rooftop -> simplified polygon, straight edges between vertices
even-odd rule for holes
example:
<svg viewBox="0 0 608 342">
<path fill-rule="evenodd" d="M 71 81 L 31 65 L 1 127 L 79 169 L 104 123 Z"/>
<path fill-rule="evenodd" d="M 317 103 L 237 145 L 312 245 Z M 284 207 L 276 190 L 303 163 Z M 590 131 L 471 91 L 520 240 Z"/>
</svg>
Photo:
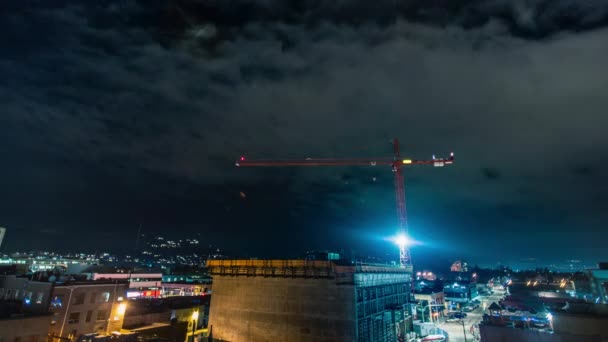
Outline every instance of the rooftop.
<svg viewBox="0 0 608 342">
<path fill-rule="evenodd" d="M 389 273 L 397 277 L 402 277 L 413 272 L 411 266 L 404 268 L 398 266 L 379 264 L 347 263 L 343 261 L 299 260 L 254 260 L 242 259 L 240 260 L 208 260 L 207 267 L 210 275 L 252 276 L 277 277 L 307 277 L 340 279 L 341 282 L 352 282 L 355 274 L 383 273 L 385 274 Z"/>
<path fill-rule="evenodd" d="M 586 316 L 605 317 L 605 319 L 608 319 L 608 304 L 577 303 L 572 303 L 568 302 L 565 307 L 560 310 L 555 310 L 555 315 L 574 316 Z"/>
</svg>

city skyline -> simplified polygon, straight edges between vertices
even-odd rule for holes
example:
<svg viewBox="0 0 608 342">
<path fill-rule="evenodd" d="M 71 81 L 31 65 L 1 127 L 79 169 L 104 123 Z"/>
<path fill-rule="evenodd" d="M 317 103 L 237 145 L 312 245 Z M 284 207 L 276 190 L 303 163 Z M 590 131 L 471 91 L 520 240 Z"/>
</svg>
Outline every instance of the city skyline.
<svg viewBox="0 0 608 342">
<path fill-rule="evenodd" d="M 0 226 L 8 228 L 2 250 L 49 249 L 95 249 L 99 244 L 125 250 L 133 246 L 140 226 L 157 235 L 168 229 L 180 235 L 201 235 L 200 243 L 218 245 L 252 256 L 286 255 L 300 250 L 349 248 L 370 256 L 399 252 L 386 240 L 397 232 L 391 169 L 379 167 L 239 169 L 234 166 L 236 158 L 391 157 L 391 138 L 400 138 L 404 158 L 425 159 L 455 151 L 457 162 L 449 168 L 406 168 L 406 194 L 413 258 L 445 255 L 492 261 L 533 257 L 546 260 L 604 261 L 608 198 L 604 174 L 608 139 L 605 135 L 608 75 L 603 72 L 607 52 L 607 6 L 569 1 L 493 1 L 490 5 L 475 1 L 451 7 L 423 2 L 336 2 L 317 7 L 270 0 L 257 3 L 231 2 L 230 8 L 219 2 L 101 2 L 11 3 L 0 14 L 0 37 L 9 48 L 0 59 L 0 98 L 2 102 L 0 153 L 3 166 L 0 170 Z"/>
</svg>

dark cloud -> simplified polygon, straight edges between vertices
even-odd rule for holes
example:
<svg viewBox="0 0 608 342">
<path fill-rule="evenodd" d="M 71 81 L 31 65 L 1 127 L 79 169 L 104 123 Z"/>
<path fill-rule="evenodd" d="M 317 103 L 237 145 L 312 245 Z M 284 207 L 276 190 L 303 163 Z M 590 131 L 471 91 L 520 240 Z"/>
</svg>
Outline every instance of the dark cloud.
<svg viewBox="0 0 608 342">
<path fill-rule="evenodd" d="M 1 154 L 0 186 L 7 192 L 0 213 L 8 226 L 78 232 L 88 226 L 92 232 L 120 232 L 144 221 L 153 229 L 187 233 L 195 231 L 243 250 L 273 253 L 305 247 L 348 244 L 360 249 L 373 248 L 355 232 L 374 230 L 380 235 L 392 232 L 394 210 L 391 169 L 235 169 L 235 157 L 342 157 L 391 156 L 391 137 L 401 137 L 404 153 L 418 158 L 455 149 L 458 162 L 451 169 L 415 169 L 407 171 L 407 190 L 413 234 L 446 242 L 469 231 L 480 232 L 498 225 L 502 229 L 564 229 L 570 222 L 581 222 L 580 236 L 591 237 L 607 219 L 599 208 L 606 185 L 596 161 L 607 141 L 605 134 L 608 78 L 603 71 L 608 48 L 605 29 L 608 5 L 601 1 L 358 1 L 113 1 L 88 2 L 58 1 L 4 2 L 0 11 L 0 41 L 6 48 L 0 58 Z M 478 238 L 460 241 L 468 246 L 479 246 Z M 252 239 L 274 233 L 283 239 Z M 11 241 L 12 246 L 27 247 L 26 241 Z M 494 246 L 478 251 L 492 256 Z M 243 236 L 235 241 L 224 232 Z M 505 233 L 505 244 L 515 241 Z M 583 246 L 572 253 L 586 254 Z M 243 203 L 239 192 L 248 194 Z"/>
<path fill-rule="evenodd" d="M 481 169 L 481 170 L 484 177 L 489 180 L 497 180 L 503 177 L 501 173 L 498 169 L 489 167 L 485 167 Z"/>
<path fill-rule="evenodd" d="M 469 1 L 404 1 L 382 0 L 373 2 L 361 0 L 337 1 L 318 1 L 314 0 L 296 1 L 275 0 L 261 1 L 194 1 L 185 0 L 172 2 L 167 8 L 167 30 L 175 30 L 177 26 L 188 30 L 193 24 L 210 23 L 222 27 L 243 27 L 252 23 L 267 22 L 314 26 L 329 22 L 341 25 L 351 25 L 356 26 L 371 24 L 385 27 L 393 25 L 399 20 L 415 22 L 442 27 L 452 25 L 470 29 L 483 27 L 493 20 L 501 21 L 509 30 L 510 34 L 526 38 L 534 39 L 565 31 L 583 31 L 605 26 L 608 22 L 608 11 L 604 1 L 539 0 L 523 1 L 492 0 L 488 1 L 477 0 Z"/>
</svg>

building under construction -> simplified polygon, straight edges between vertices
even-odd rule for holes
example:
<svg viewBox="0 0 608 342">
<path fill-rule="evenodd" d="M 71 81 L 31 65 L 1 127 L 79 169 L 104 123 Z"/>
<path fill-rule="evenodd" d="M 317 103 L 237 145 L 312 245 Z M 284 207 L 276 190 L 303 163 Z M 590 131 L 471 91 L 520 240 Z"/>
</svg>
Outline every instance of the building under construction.
<svg viewBox="0 0 608 342">
<path fill-rule="evenodd" d="M 249 342 L 268 341 L 349 341 L 395 341 L 409 330 L 411 319 L 409 303 L 411 290 L 411 267 L 344 263 L 336 261 L 282 260 L 209 260 L 207 266 L 212 277 L 214 289 L 210 307 L 209 326 L 213 341 Z"/>
</svg>

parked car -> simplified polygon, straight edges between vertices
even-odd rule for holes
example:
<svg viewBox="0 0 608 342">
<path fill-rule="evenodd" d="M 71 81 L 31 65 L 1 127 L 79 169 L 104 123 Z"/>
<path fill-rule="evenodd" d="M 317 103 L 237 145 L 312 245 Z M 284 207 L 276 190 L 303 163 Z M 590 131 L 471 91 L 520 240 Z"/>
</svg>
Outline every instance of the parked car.
<svg viewBox="0 0 608 342">
<path fill-rule="evenodd" d="M 461 319 L 467 317 L 467 314 L 463 312 L 452 312 L 448 314 L 448 318 L 456 318 Z"/>
<path fill-rule="evenodd" d="M 461 318 L 451 317 L 453 318 L 448 318 L 446 319 L 446 323 L 462 323 L 462 319 Z"/>
</svg>

